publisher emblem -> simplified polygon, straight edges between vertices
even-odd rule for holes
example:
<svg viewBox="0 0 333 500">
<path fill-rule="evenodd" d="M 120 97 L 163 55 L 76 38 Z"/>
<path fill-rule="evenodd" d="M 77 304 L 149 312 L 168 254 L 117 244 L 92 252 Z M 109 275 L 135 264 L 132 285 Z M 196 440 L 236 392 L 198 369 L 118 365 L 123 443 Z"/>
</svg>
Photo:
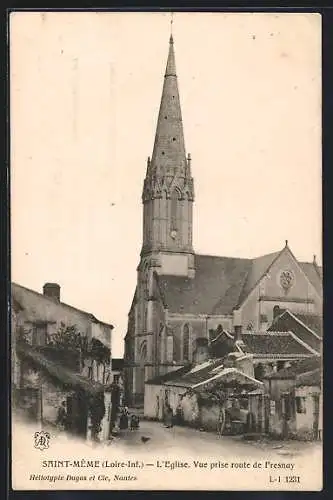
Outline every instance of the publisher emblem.
<svg viewBox="0 0 333 500">
<path fill-rule="evenodd" d="M 34 446 L 36 449 L 40 449 L 42 451 L 49 448 L 50 434 L 47 432 L 43 431 L 39 431 L 34 433 Z"/>
</svg>

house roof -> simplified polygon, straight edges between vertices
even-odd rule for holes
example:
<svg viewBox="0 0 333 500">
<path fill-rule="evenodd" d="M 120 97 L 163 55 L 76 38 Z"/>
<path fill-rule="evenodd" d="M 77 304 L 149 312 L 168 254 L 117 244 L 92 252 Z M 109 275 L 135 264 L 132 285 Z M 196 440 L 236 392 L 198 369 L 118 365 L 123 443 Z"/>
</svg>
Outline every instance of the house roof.
<svg viewBox="0 0 333 500">
<path fill-rule="evenodd" d="M 192 367 L 184 373 L 180 373 L 175 377 L 171 380 L 164 382 L 167 385 L 174 385 L 184 387 L 191 387 L 210 378 L 217 373 L 213 370 L 223 370 L 223 358 L 219 358 L 221 359 L 210 360 L 194 366 Z"/>
<path fill-rule="evenodd" d="M 316 353 L 295 335 L 291 332 L 268 332 L 242 332 L 240 339 L 242 344 L 238 343 L 239 348 L 245 353 L 252 354 L 256 357 L 266 357 L 268 356 L 282 359 L 291 356 L 299 357 L 312 356 Z M 236 351 L 236 344 L 234 335 L 223 331 L 211 342 L 210 347 L 213 356 L 219 357 L 232 351 Z"/>
<path fill-rule="evenodd" d="M 209 349 L 213 357 L 218 358 L 224 357 L 224 356 L 233 351 L 235 351 L 235 339 L 233 335 L 223 330 L 223 331 L 219 333 L 216 337 L 211 340 L 209 347 Z"/>
<path fill-rule="evenodd" d="M 160 382 L 167 386 L 176 386 L 196 390 L 202 390 L 207 385 L 219 383 L 230 385 L 238 384 L 249 387 L 254 388 L 262 385 L 262 383 L 246 374 L 234 367 L 228 367 L 224 366 L 225 358 L 219 358 L 221 359 L 210 360 L 194 366 L 189 370 L 183 374 L 179 372 L 171 379 Z"/>
<path fill-rule="evenodd" d="M 241 334 L 241 338 L 244 343 L 244 348 L 245 352 L 252 353 L 257 357 L 264 356 L 262 357 L 270 356 L 283 359 L 284 357 L 297 356 L 295 357 L 313 356 L 314 352 L 311 348 L 307 346 L 291 332 L 269 332 L 257 333 L 253 332 L 245 333 L 245 332 Z"/>
<path fill-rule="evenodd" d="M 295 317 L 309 328 L 315 333 L 321 337 L 322 337 L 323 333 L 323 321 L 321 316 L 319 315 L 311 314 L 307 314 L 293 313 Z"/>
<path fill-rule="evenodd" d="M 177 380 L 183 375 L 190 371 L 192 367 L 191 363 L 181 367 L 177 369 L 171 371 L 163 375 L 158 376 L 153 378 L 146 381 L 145 384 L 154 385 L 161 385 L 168 381 Z"/>
<path fill-rule="evenodd" d="M 54 299 L 36 291 L 15 283 L 12 283 L 11 287 L 12 295 L 12 302 L 20 305 L 21 309 L 26 311 L 29 316 L 29 311 L 33 311 L 32 318 L 33 322 L 37 319 L 43 320 L 44 318 L 42 311 L 42 309 L 39 313 L 39 308 L 41 304 L 45 303 L 50 302 L 54 303 Z M 90 321 L 99 323 L 113 329 L 113 325 L 103 322 L 99 320 L 92 314 L 67 304 L 63 302 L 59 302 L 59 305 L 73 311 L 77 312 L 86 317 L 90 319 Z"/>
<path fill-rule="evenodd" d="M 296 385 L 297 387 L 304 386 L 321 386 L 321 370 L 322 369 L 318 368 L 317 369 L 304 373 L 301 374 L 296 376 Z"/>
<path fill-rule="evenodd" d="M 197 389 L 202 390 L 208 385 L 214 384 L 218 384 L 222 383 L 224 385 L 231 386 L 238 385 L 250 388 L 253 390 L 254 388 L 263 387 L 263 382 L 256 379 L 241 371 L 234 367 L 226 367 L 216 373 L 207 379 L 200 382 L 191 387 L 195 390 Z"/>
<path fill-rule="evenodd" d="M 35 349 L 27 343 L 19 342 L 16 347 L 18 355 L 27 360 L 34 366 L 48 375 L 55 383 L 70 390 L 82 390 L 91 395 L 97 394 L 104 390 L 104 386 L 98 382 L 92 381 L 66 368 L 59 363 L 56 363 L 49 359 L 41 352 Z"/>
<path fill-rule="evenodd" d="M 311 334 L 319 339 L 322 337 L 323 331 L 323 324 L 322 317 L 317 314 L 299 313 L 295 313 L 290 311 L 287 309 L 281 312 L 273 321 L 271 325 L 268 330 L 271 331 L 277 330 L 282 331 L 287 331 L 292 328 L 291 326 L 295 321 L 298 328 L 294 329 L 304 328 L 309 331 L 310 330 Z M 297 336 L 297 331 L 293 331 Z"/>
<path fill-rule="evenodd" d="M 241 305 L 253 289 L 286 247 L 280 251 L 268 254 L 252 259 L 203 255 L 196 254 L 194 257 L 196 270 L 194 278 L 181 277 L 169 275 L 156 275 L 165 305 L 171 313 L 210 314 L 219 315 L 231 314 L 233 310 Z M 318 293 L 322 293 L 322 285 L 319 268 L 315 263 L 299 263 Z"/>
<path fill-rule="evenodd" d="M 295 362 L 289 367 L 283 369 L 276 372 L 270 373 L 263 378 L 270 379 L 295 379 L 299 375 L 306 373 L 312 372 L 314 370 L 320 370 L 320 366 L 321 362 L 320 357 L 313 356 L 306 359 L 299 360 Z"/>
</svg>

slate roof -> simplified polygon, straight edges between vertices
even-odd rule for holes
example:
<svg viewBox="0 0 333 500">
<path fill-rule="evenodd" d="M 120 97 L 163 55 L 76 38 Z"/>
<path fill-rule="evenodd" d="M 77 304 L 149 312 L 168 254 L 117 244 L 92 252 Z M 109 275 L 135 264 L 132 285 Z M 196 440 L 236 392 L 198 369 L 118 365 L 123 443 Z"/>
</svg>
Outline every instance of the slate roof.
<svg viewBox="0 0 333 500">
<path fill-rule="evenodd" d="M 299 262 L 299 264 L 302 269 L 305 273 L 312 284 L 319 294 L 322 294 L 322 268 L 316 264 L 307 262 Z"/>
<path fill-rule="evenodd" d="M 322 337 L 323 333 L 323 324 L 322 317 L 318 315 L 312 314 L 305 314 L 293 313 L 296 318 L 298 319 L 308 327 L 315 333 L 321 337 Z"/>
<path fill-rule="evenodd" d="M 159 286 L 167 306 L 170 312 L 183 312 L 197 314 L 226 314 L 231 313 L 236 304 L 237 304 L 249 270 L 251 266 L 251 260 L 247 259 L 201 255 L 195 255 L 195 266 L 196 270 L 195 277 L 192 279 L 182 277 L 162 275 L 158 277 Z"/>
<path fill-rule="evenodd" d="M 257 356 L 264 356 L 262 357 L 270 356 L 283 358 L 285 356 L 295 355 L 296 356 L 312 356 L 313 352 L 300 342 L 298 338 L 292 332 L 272 332 L 256 333 L 250 332 L 252 333 L 242 333 L 241 338 L 245 345 L 244 350 Z"/>
<path fill-rule="evenodd" d="M 252 259 L 250 269 L 239 300 L 239 304 L 241 304 L 249 294 L 259 281 L 268 269 L 281 253 L 281 251 L 268 254 Z"/>
<path fill-rule="evenodd" d="M 171 313 L 210 314 L 222 315 L 231 314 L 234 308 L 239 307 L 284 249 L 280 251 L 268 254 L 252 259 L 203 255 L 196 254 L 194 257 L 196 270 L 194 279 L 169 275 L 156 275 L 165 304 Z M 299 264 L 317 291 L 322 294 L 322 283 L 320 275 L 320 269 L 316 264 L 303 262 Z"/>
<path fill-rule="evenodd" d="M 283 332 L 292 332 L 300 339 L 318 352 L 321 350 L 322 336 L 322 319 L 319 315 L 309 314 L 302 314 L 294 313 L 288 310 L 285 310 L 275 318 L 268 330 L 270 332 L 278 331 Z"/>
<path fill-rule="evenodd" d="M 256 357 L 265 357 L 267 356 L 279 358 L 289 357 L 294 354 L 296 357 L 313 356 L 314 354 L 310 347 L 308 348 L 302 343 L 298 337 L 291 332 L 276 332 L 243 332 L 240 339 L 243 343 L 238 345 L 244 353 L 252 354 Z M 213 356 L 219 357 L 233 351 L 237 350 L 233 334 L 223 332 L 211 342 L 210 349 Z"/>
</svg>

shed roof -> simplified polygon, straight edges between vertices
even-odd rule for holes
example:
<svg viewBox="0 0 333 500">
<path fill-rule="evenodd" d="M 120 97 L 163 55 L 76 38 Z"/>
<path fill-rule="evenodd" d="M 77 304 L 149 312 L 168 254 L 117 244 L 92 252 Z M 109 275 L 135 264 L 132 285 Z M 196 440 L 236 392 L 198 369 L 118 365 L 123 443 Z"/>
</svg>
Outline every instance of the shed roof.
<svg viewBox="0 0 333 500">
<path fill-rule="evenodd" d="M 301 341 L 291 332 L 271 332 L 255 333 L 251 332 L 245 333 L 245 332 L 240 336 L 245 345 L 245 351 L 253 354 L 258 357 L 270 355 L 276 357 L 294 356 L 298 357 L 313 356 L 314 352 Z"/>
<path fill-rule="evenodd" d="M 173 385 L 185 387 L 191 387 L 208 379 L 215 375 L 216 371 L 213 370 L 223 370 L 223 361 L 224 357 L 219 359 L 212 359 L 198 365 L 193 366 L 186 372 L 177 374 L 177 377 L 175 377 L 171 380 L 166 381 L 164 385 Z"/>
<path fill-rule="evenodd" d="M 295 379 L 299 375 L 306 373 L 312 372 L 314 370 L 320 370 L 321 361 L 319 357 L 314 356 L 309 358 L 301 360 L 295 362 L 289 367 L 267 375 L 263 378 L 274 380 L 281 379 Z"/>
<path fill-rule="evenodd" d="M 87 379 L 81 375 L 74 372 L 66 368 L 61 365 L 50 360 L 41 352 L 40 352 L 30 345 L 24 342 L 18 342 L 16 346 L 17 352 L 20 357 L 27 360 L 34 366 L 48 375 L 55 383 L 72 390 L 82 390 L 91 395 L 98 394 L 104 390 L 104 386 L 97 382 Z"/>
<path fill-rule="evenodd" d="M 161 385 L 168 381 L 177 380 L 183 375 L 190 371 L 192 367 L 191 363 L 181 367 L 177 369 L 171 371 L 163 375 L 157 376 L 153 378 L 146 381 L 145 384 L 154 385 Z"/>
</svg>

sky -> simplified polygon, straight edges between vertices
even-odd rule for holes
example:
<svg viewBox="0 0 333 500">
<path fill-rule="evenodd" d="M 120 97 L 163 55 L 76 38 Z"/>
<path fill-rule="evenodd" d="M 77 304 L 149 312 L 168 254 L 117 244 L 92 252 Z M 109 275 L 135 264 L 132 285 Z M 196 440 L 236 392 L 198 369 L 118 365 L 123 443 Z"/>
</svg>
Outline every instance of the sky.
<svg viewBox="0 0 333 500">
<path fill-rule="evenodd" d="M 136 284 L 136 272 L 142 240 L 142 213 L 141 196 L 147 158 L 152 152 L 170 36 L 170 13 L 37 13 L 14 12 L 10 21 L 11 215 L 12 281 L 41 292 L 45 281 L 61 284 L 61 301 L 91 312 L 101 320 L 114 325 L 113 357 L 122 356 L 128 314 Z M 196 253 L 250 258 L 282 249 L 287 238 L 295 257 L 303 261 L 321 260 L 321 17 L 317 14 L 175 13 L 173 24 L 173 33 L 186 148 L 191 153 L 195 192 L 193 242 Z"/>
</svg>

